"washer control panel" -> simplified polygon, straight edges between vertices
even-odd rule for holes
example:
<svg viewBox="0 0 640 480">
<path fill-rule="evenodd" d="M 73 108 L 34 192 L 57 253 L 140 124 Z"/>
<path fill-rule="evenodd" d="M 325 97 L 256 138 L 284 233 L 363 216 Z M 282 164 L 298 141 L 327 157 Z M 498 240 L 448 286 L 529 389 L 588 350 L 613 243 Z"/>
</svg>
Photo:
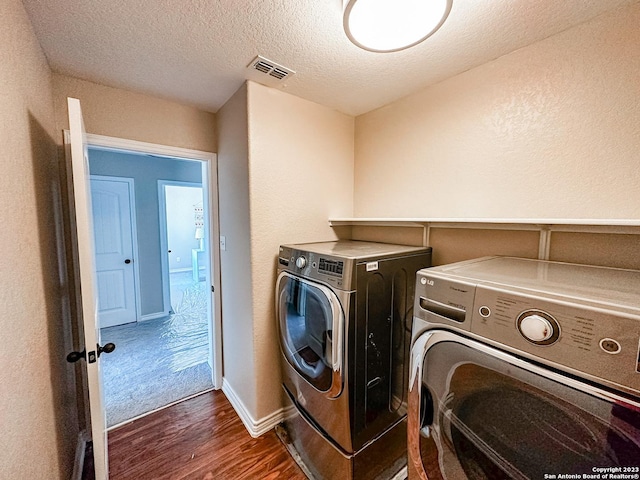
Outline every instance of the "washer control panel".
<svg viewBox="0 0 640 480">
<path fill-rule="evenodd" d="M 417 272 L 414 308 L 414 334 L 430 329 L 445 329 L 469 336 L 524 357 L 640 397 L 640 271 L 507 257 L 484 257 L 421 270 Z"/>
<path fill-rule="evenodd" d="M 559 339 L 560 333 L 560 326 L 554 317 L 543 311 L 534 309 L 524 311 L 517 317 L 516 326 L 525 339 L 536 345 L 549 345 L 554 343 Z M 488 319 L 488 316 L 483 317 Z"/>
<path fill-rule="evenodd" d="M 473 313 L 468 328 L 471 333 L 555 363 L 629 388 L 640 393 L 640 319 L 612 312 L 607 312 L 563 301 L 504 290 L 490 286 L 478 285 L 475 290 Z"/>
</svg>

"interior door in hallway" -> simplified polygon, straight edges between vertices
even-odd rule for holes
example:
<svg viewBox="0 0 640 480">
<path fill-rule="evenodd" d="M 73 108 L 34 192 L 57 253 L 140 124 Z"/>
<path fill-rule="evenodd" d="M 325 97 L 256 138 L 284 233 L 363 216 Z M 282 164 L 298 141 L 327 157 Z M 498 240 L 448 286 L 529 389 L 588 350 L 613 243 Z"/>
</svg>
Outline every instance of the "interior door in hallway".
<svg viewBox="0 0 640 480">
<path fill-rule="evenodd" d="M 98 317 L 100 328 L 135 322 L 137 318 L 135 286 L 134 253 L 134 231 L 132 213 L 132 202 L 133 180 L 126 178 L 91 176 L 91 188 L 96 264 L 96 273 L 98 297 Z"/>
</svg>

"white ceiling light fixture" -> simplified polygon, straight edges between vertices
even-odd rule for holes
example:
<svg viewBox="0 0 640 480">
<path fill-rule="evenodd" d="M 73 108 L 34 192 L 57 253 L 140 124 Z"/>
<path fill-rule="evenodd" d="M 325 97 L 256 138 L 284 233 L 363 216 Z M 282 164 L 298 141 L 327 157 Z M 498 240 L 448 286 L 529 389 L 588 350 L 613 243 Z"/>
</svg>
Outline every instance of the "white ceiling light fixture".
<svg viewBox="0 0 640 480">
<path fill-rule="evenodd" d="M 411 47 L 423 41 L 439 29 L 446 19 L 451 9 L 452 0 L 344 0 L 344 10 L 343 25 L 348 38 L 356 45 L 366 50 L 374 52 L 394 52 Z"/>
</svg>

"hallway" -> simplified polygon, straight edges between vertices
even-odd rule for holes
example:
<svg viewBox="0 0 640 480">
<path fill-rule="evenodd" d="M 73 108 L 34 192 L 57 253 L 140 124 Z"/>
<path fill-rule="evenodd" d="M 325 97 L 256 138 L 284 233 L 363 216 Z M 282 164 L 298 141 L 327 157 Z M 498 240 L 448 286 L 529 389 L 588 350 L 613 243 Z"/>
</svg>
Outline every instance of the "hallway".
<svg viewBox="0 0 640 480">
<path fill-rule="evenodd" d="M 101 330 L 102 343 L 112 342 L 117 346 L 112 354 L 101 356 L 107 425 L 111 427 L 138 416 L 165 406 L 176 401 L 213 388 L 211 367 L 208 362 L 209 350 L 207 311 L 207 290 L 204 281 L 194 281 L 190 271 L 170 274 L 171 293 L 173 313 L 166 317 L 110 327 Z"/>
</svg>

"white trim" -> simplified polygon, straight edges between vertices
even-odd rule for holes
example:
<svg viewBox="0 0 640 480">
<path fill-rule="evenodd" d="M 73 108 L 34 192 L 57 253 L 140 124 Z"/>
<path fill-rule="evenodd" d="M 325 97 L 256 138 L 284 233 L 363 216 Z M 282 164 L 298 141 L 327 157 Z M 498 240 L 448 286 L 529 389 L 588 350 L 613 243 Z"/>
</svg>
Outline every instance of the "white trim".
<svg viewBox="0 0 640 480">
<path fill-rule="evenodd" d="M 296 408 L 293 404 L 289 404 L 282 409 L 282 419 L 283 421 L 289 419 L 290 419 L 298 415 L 298 412 Z"/>
<path fill-rule="evenodd" d="M 82 476 L 84 468 L 84 463 L 86 452 L 86 446 L 90 438 L 86 430 L 79 431 L 76 448 L 74 463 L 74 467 L 71 475 L 70 480 L 82 480 Z"/>
<path fill-rule="evenodd" d="M 168 248 L 168 239 L 166 203 L 166 186 L 179 186 L 197 188 L 202 188 L 204 198 L 204 178 L 202 178 L 200 183 L 175 180 L 158 180 L 158 201 L 160 240 L 161 262 L 163 293 L 163 306 L 166 311 L 172 311 L 170 292 L 170 275 L 171 271 L 169 267 Z M 213 349 L 213 344 L 210 348 Z"/>
<path fill-rule="evenodd" d="M 284 420 L 286 410 L 282 408 L 256 421 L 249 412 L 242 401 L 225 378 L 223 378 L 222 386 L 222 390 L 238 415 L 247 430 L 252 437 L 256 438 L 271 430 Z"/>
<path fill-rule="evenodd" d="M 163 180 L 157 180 L 157 186 L 159 223 L 161 271 L 161 277 L 163 300 L 163 307 L 165 311 L 172 312 L 170 292 L 170 278 L 168 254 L 168 247 L 166 213 L 166 198 Z"/>
<path fill-rule="evenodd" d="M 432 226 L 452 228 L 484 228 L 530 230 L 538 230 L 544 226 L 556 231 L 577 232 L 595 232 L 638 233 L 640 228 L 640 219 L 554 219 L 550 218 L 544 219 L 510 218 L 377 218 L 372 217 L 368 218 L 335 218 L 329 219 L 330 226 L 351 226 L 355 225 L 376 226 Z"/>
<path fill-rule="evenodd" d="M 223 382 L 223 368 L 222 317 L 221 273 L 219 196 L 218 175 L 218 165 L 217 160 L 203 162 L 202 167 L 203 179 L 206 175 L 207 181 L 203 183 L 206 202 L 205 207 L 205 239 L 208 243 L 210 255 L 205 258 L 208 263 L 207 273 L 208 272 L 207 280 L 212 289 L 211 317 L 213 322 L 210 341 L 213 349 L 211 361 L 214 388 L 221 389 Z"/>
<path fill-rule="evenodd" d="M 168 274 L 189 272 L 193 270 L 193 268 L 179 268 L 177 269 L 170 269 Z M 204 268 L 205 267 L 200 267 L 200 269 Z"/>
<path fill-rule="evenodd" d="M 161 272 L 161 278 L 163 302 L 163 309 L 168 312 L 172 312 L 170 293 L 170 284 L 168 260 L 168 245 L 166 219 L 166 204 L 165 191 L 161 180 L 157 180 L 157 185 L 159 224 Z"/>
<path fill-rule="evenodd" d="M 209 238 L 210 256 L 213 264 L 210 269 L 213 291 L 212 319 L 213 337 L 211 345 L 213 349 L 214 365 L 212 369 L 214 388 L 218 389 L 222 387 L 223 370 L 222 361 L 222 328 L 220 252 L 220 244 L 218 180 L 218 170 L 217 157 L 215 153 L 125 139 L 93 134 L 86 134 L 87 143 L 92 148 L 113 151 L 125 151 L 136 154 L 145 155 L 151 154 L 187 160 L 194 160 L 203 162 L 203 169 L 207 167 L 208 200 L 211 208 L 209 221 L 211 234 Z M 68 130 L 64 130 L 65 136 L 68 134 Z"/>
<path fill-rule="evenodd" d="M 90 147 L 105 150 L 113 150 L 120 151 L 125 150 L 132 153 L 137 153 L 143 155 L 151 154 L 179 159 L 190 160 L 213 161 L 217 157 L 214 153 L 184 148 L 150 143 L 87 133 L 87 142 Z"/>
<path fill-rule="evenodd" d="M 141 322 L 158 319 L 169 315 L 169 311 L 162 311 L 164 312 L 159 312 L 143 315 L 139 318 L 140 323 Z"/>
<path fill-rule="evenodd" d="M 543 226 L 540 229 L 539 243 L 538 260 L 549 260 L 550 256 L 551 240 L 551 232 L 550 228 Z"/>
</svg>

